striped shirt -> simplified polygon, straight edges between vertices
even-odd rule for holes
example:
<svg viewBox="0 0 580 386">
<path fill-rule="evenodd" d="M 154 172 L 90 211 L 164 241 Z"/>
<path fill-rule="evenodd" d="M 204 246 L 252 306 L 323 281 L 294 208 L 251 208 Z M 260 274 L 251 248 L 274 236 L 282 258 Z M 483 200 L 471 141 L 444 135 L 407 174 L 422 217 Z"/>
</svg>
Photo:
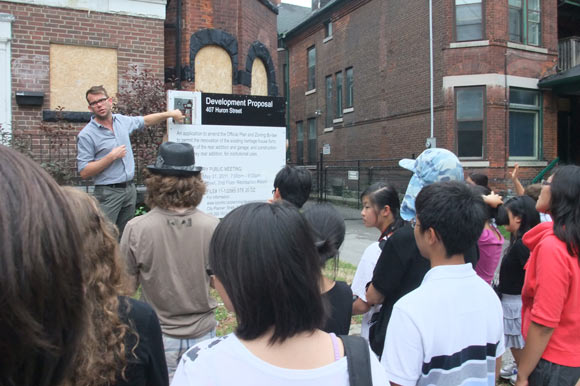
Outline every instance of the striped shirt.
<svg viewBox="0 0 580 386">
<path fill-rule="evenodd" d="M 426 275 L 420 287 L 406 295 L 396 303 L 388 326 L 385 344 L 381 362 L 386 369 L 390 381 L 402 385 L 495 385 L 495 360 L 504 353 L 503 330 L 503 317 L 501 303 L 490 286 L 478 277 L 470 264 L 433 267 Z"/>
</svg>

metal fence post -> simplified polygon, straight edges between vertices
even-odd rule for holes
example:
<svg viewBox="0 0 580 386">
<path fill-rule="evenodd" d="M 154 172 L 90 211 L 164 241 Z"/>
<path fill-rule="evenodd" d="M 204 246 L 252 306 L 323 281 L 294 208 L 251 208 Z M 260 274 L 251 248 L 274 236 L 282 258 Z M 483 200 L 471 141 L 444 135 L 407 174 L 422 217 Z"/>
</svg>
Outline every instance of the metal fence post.
<svg viewBox="0 0 580 386">
<path fill-rule="evenodd" d="M 360 203 L 361 205 L 360 198 L 360 180 L 361 176 L 360 169 L 360 160 L 357 160 L 357 177 L 358 175 L 357 182 L 357 209 L 360 209 Z"/>
</svg>

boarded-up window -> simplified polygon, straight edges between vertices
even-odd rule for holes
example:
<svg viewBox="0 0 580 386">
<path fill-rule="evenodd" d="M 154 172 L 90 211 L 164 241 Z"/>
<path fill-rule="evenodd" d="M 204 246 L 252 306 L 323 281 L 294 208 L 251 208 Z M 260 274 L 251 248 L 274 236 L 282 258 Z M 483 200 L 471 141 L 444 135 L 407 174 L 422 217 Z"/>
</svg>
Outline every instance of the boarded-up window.
<svg viewBox="0 0 580 386">
<path fill-rule="evenodd" d="M 117 72 L 117 49 L 50 44 L 50 108 L 53 110 L 60 106 L 67 111 L 87 111 L 87 102 L 85 98 L 85 92 L 91 87 L 97 85 L 103 85 L 111 97 L 117 94 L 118 79 Z"/>
<path fill-rule="evenodd" d="M 195 57 L 195 89 L 201 91 L 211 93 L 219 93 L 232 94 L 232 64 L 229 54 L 223 49 L 217 46 L 207 46 L 198 51 Z"/>
<path fill-rule="evenodd" d="M 262 59 L 256 58 L 253 63 L 252 67 L 251 90 L 251 95 L 255 95 L 268 96 L 268 82 L 266 69 Z"/>
</svg>

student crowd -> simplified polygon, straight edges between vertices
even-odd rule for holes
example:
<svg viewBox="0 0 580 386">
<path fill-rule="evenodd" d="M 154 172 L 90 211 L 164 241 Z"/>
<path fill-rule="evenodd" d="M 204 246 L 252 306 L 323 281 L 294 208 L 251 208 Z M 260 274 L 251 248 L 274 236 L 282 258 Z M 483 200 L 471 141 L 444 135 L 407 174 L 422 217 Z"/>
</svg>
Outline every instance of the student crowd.
<svg viewBox="0 0 580 386">
<path fill-rule="evenodd" d="M 111 114 L 107 92 L 97 86 L 86 93 L 94 117 L 78 137 L 83 148 L 79 169 L 107 177 L 92 197 L 76 189 L 58 186 L 35 162 L 12 150 L 0 145 L 0 305 L 0 385 L 177 385 L 494 385 L 500 375 L 517 385 L 578 385 L 580 375 L 580 166 L 559 166 L 539 188 L 539 195 L 518 187 L 520 195 L 504 201 L 489 189 L 485 176 L 469 175 L 466 184 L 460 160 L 446 149 L 428 149 L 415 159 L 402 159 L 399 164 L 413 173 L 402 201 L 392 183 L 375 183 L 362 192 L 362 222 L 381 231 L 379 239 L 364 251 L 351 286 L 325 277 L 322 272 L 330 260 L 336 265 L 345 234 L 344 220 L 332 205 L 305 205 L 312 185 L 308 170 L 285 166 L 275 178 L 272 202 L 243 204 L 220 220 L 198 209 L 206 188 L 191 145 L 167 142 L 161 145 L 155 164 L 146 168 L 148 214 L 115 225 L 118 215 L 132 205 L 134 186 L 126 172 L 130 147 L 129 133 L 153 121 L 151 116 L 130 120 Z M 237 325 L 233 333 L 216 338 L 215 302 L 209 287 L 216 288 L 226 308 L 236 314 Z M 361 337 L 347 337 L 352 314 L 363 314 Z M 512 237 L 502 258 L 503 237 L 496 226 L 503 224 Z M 501 370 L 501 358 L 509 347 L 515 363 Z M 177 112 L 155 114 L 154 120 L 183 117 Z M 551 216 L 541 223 L 539 212 Z M 141 301 L 131 298 L 140 289 Z M 517 168 L 511 176 L 517 184 Z M 493 276 L 499 264 L 499 280 Z"/>
</svg>

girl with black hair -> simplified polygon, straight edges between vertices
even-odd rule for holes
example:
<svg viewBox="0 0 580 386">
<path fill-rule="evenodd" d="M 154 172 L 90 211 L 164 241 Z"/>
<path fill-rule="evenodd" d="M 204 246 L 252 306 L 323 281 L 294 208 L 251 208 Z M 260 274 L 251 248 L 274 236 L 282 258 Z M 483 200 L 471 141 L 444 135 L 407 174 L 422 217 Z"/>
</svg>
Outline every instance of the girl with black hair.
<svg viewBox="0 0 580 386">
<path fill-rule="evenodd" d="M 398 193 L 393 185 L 382 182 L 378 182 L 367 188 L 361 195 L 361 200 L 363 204 L 361 215 L 364 225 L 369 228 L 373 227 L 379 230 L 381 234 L 377 242 L 373 243 L 366 248 L 360 260 L 351 286 L 353 293 L 356 297 L 352 305 L 352 314 L 364 314 L 361 326 L 361 336 L 369 341 L 369 328 L 373 322 L 372 317 L 379 312 L 381 305 L 369 306 L 366 302 L 366 286 L 372 279 L 374 269 L 384 244 L 388 237 L 405 224 L 399 214 L 400 206 Z"/>
<path fill-rule="evenodd" d="M 523 242 L 532 251 L 527 265 L 522 295 L 522 331 L 526 343 L 520 357 L 516 386 L 532 385 L 575 385 L 580 378 L 580 296 L 580 166 L 568 165 L 557 168 L 551 177 L 544 183 L 535 208 L 539 211 L 551 214 L 554 223 L 546 222 L 539 224 L 524 235 Z"/>
<path fill-rule="evenodd" d="M 501 262 L 499 278 L 499 285 L 498 290 L 501 294 L 501 299 L 504 317 L 505 347 L 511 350 L 516 363 L 503 367 L 500 374 L 502 378 L 515 380 L 515 375 L 520 356 L 521 350 L 524 346 L 524 342 L 521 332 L 521 314 L 522 304 L 521 295 L 525 274 L 524 267 L 528 260 L 530 253 L 529 249 L 522 242 L 523 235 L 533 227 L 540 223 L 539 213 L 535 210 L 535 202 L 530 196 L 519 196 L 509 199 L 503 206 L 509 219 L 505 229 L 511 233 L 510 244 Z"/>
<path fill-rule="evenodd" d="M 215 287 L 228 309 L 235 312 L 238 324 L 234 333 L 198 344 L 183 354 L 171 386 L 209 385 L 222 386 L 234 384 L 238 386 L 263 385 L 292 386 L 349 385 L 349 376 L 343 343 L 334 335 L 321 330 L 326 318 L 324 302 L 320 292 L 321 273 L 319 257 L 310 225 L 294 206 L 286 202 L 250 203 L 234 209 L 218 225 L 211 240 L 209 256 Z M 372 384 L 387 385 L 387 378 L 377 359 L 369 350 Z"/>
<path fill-rule="evenodd" d="M 333 259 L 334 272 L 336 276 L 338 264 L 339 249 L 343 242 L 345 237 L 345 226 L 344 219 L 336 209 L 330 204 L 311 205 L 303 212 L 304 216 L 311 226 L 313 230 L 313 234 L 320 258 L 320 266 L 323 270 L 329 260 Z M 352 291 L 346 282 L 334 280 L 322 275 L 320 284 L 323 297 L 329 302 L 330 308 L 328 318 L 322 330 L 329 333 L 334 333 L 338 335 L 348 335 L 350 326 L 352 311 Z"/>
</svg>

